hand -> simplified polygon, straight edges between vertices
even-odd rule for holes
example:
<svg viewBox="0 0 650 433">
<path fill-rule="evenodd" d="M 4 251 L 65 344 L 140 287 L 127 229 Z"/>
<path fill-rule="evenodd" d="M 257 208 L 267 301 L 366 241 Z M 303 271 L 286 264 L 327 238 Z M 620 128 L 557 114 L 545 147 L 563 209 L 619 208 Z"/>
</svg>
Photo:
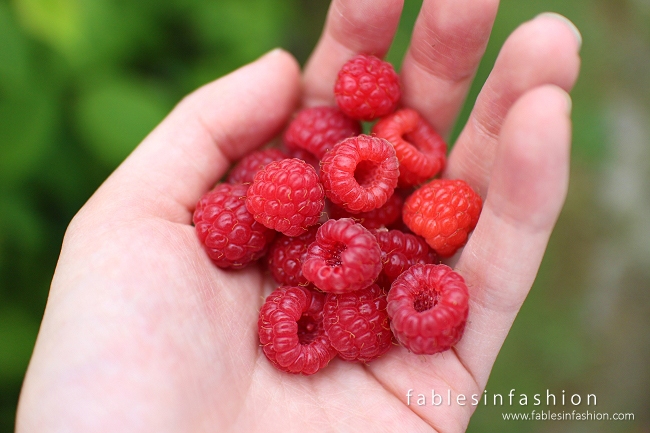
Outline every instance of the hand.
<svg viewBox="0 0 650 433">
<path fill-rule="evenodd" d="M 287 53 L 277 50 L 187 96 L 107 180 L 71 222 L 64 241 L 38 339 L 22 391 L 17 420 L 17 432 L 214 431 L 464 431 L 475 408 L 469 396 L 481 395 L 500 347 L 531 286 L 566 194 L 570 140 L 570 91 L 579 70 L 579 40 L 571 26 L 554 16 L 541 16 L 521 26 L 508 39 L 462 133 L 452 150 L 445 176 L 465 179 L 486 198 L 479 224 L 456 265 L 470 288 L 470 313 L 464 337 L 454 349 L 434 356 L 417 356 L 400 347 L 368 366 L 337 360 L 313 377 L 294 376 L 278 371 L 264 358 L 257 337 L 257 313 L 273 283 L 254 266 L 234 273 L 213 267 L 198 241 L 190 220 L 194 205 L 238 158 L 278 134 L 300 102 L 305 105 L 333 104 L 332 84 L 339 67 L 357 52 L 386 54 L 400 16 L 402 0 L 367 1 L 334 0 L 322 37 L 303 73 L 302 84 L 298 65 Z M 460 109 L 486 45 L 499 1 L 425 0 L 401 72 L 404 104 L 419 110 L 441 133 L 448 133 Z M 466 404 L 416 406 L 414 396 L 407 405 L 408 389 L 416 393 L 465 394 Z"/>
</svg>

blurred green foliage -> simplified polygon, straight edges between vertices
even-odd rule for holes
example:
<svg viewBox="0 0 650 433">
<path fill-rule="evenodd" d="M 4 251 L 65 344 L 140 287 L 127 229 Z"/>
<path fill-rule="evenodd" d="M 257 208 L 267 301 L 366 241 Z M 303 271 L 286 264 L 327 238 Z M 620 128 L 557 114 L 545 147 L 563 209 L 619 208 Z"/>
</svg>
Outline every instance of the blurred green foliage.
<svg viewBox="0 0 650 433">
<path fill-rule="evenodd" d="M 18 394 L 36 337 L 65 228 L 72 217 L 104 179 L 185 94 L 279 46 L 289 49 L 303 61 L 318 37 L 327 6 L 325 2 L 286 0 L 219 0 L 138 0 L 0 0 L 0 431 L 12 431 Z"/>
<path fill-rule="evenodd" d="M 321 0 L 0 0 L 0 431 L 12 431 L 17 398 L 38 329 L 65 228 L 72 217 L 105 178 L 185 94 L 279 46 L 289 49 L 303 64 L 317 40 L 329 2 Z M 582 31 L 585 41 L 582 53 L 584 66 L 580 81 L 574 92 L 574 163 L 584 180 L 569 198 L 569 209 L 561 219 L 538 279 L 497 362 L 488 390 L 506 393 L 513 386 L 531 394 L 549 388 L 567 386 L 582 390 L 589 386 L 594 354 L 600 349 L 585 337 L 576 321 L 581 291 L 568 292 L 567 278 L 585 261 L 566 240 L 576 233 L 594 237 L 593 226 L 584 226 L 585 211 L 578 204 L 589 192 L 588 181 L 607 153 L 602 113 L 607 93 L 626 72 L 612 66 L 625 57 L 615 48 L 621 39 L 614 36 L 623 24 L 635 27 L 644 38 L 650 17 L 629 12 L 629 1 L 603 0 L 503 0 L 488 50 L 458 124 L 462 125 L 506 37 L 517 25 L 548 9 L 568 15 Z M 500 422 L 499 411 L 480 407 L 469 431 L 539 431 L 540 425 Z M 406 0 L 401 25 L 388 58 L 399 66 L 422 0 Z M 569 282 L 580 288 L 585 283 L 577 276 Z"/>
</svg>

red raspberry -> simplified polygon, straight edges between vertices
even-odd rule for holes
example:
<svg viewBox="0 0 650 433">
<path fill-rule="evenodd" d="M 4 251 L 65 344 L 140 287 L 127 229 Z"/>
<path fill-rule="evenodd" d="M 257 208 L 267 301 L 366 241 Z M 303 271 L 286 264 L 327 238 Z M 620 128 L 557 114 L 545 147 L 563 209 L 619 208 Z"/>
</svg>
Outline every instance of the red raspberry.
<svg viewBox="0 0 650 433">
<path fill-rule="evenodd" d="M 245 206 L 245 197 L 248 186 L 241 184 L 230 184 L 222 183 L 203 196 L 197 204 L 193 217 L 193 221 L 199 238 L 212 261 L 221 268 L 241 268 L 263 256 L 268 245 L 273 239 L 275 232 L 256 222 Z"/>
<path fill-rule="evenodd" d="M 412 266 L 416 264 L 431 264 L 438 261 L 436 254 L 432 251 L 424 240 L 412 234 L 404 233 L 398 230 L 390 230 L 383 229 L 371 231 L 376 238 L 382 251 L 382 260 L 383 266 L 382 273 L 386 278 L 389 285 L 400 275 Z"/>
<path fill-rule="evenodd" d="M 398 162 L 393 148 L 388 141 L 366 135 L 360 135 L 356 137 L 346 139 L 336 145 L 331 151 L 326 154 L 321 163 L 321 178 L 327 197 L 334 203 L 351 212 L 366 212 L 382 207 L 394 192 L 399 174 Z"/>
<path fill-rule="evenodd" d="M 227 179 L 228 183 L 252 183 L 257 172 L 267 164 L 274 161 L 279 161 L 288 157 L 284 153 L 277 149 L 271 148 L 260 150 L 251 153 L 242 158 L 232 169 Z"/>
<path fill-rule="evenodd" d="M 348 361 L 360 361 L 366 363 L 375 359 L 387 352 L 392 347 L 392 335 L 386 310 L 387 302 L 385 293 L 374 283 L 368 288 L 350 293 L 338 294 L 327 294 L 324 307 L 324 327 L 332 345 L 337 351 L 341 358 Z"/>
<path fill-rule="evenodd" d="M 317 224 L 324 206 L 324 195 L 323 188 L 318 179 L 318 175 L 313 167 L 301 160 L 294 158 L 271 162 L 256 174 L 254 181 L 247 192 L 246 207 L 254 216 L 257 221 L 288 236 L 297 236 L 306 232 L 309 226 Z"/>
<path fill-rule="evenodd" d="M 433 249 L 442 257 L 450 257 L 467 242 L 468 234 L 476 227 L 482 207 L 481 197 L 465 182 L 461 180 L 438 179 L 427 184 L 415 191 L 411 196 L 406 199 L 402 216 L 405 224 L 416 234 L 422 236 Z"/>
<path fill-rule="evenodd" d="M 397 107 L 401 94 L 399 79 L 392 65 L 374 56 L 361 54 L 353 58 L 344 64 L 338 75 L 334 90 L 337 103 L 342 112 L 354 119 L 370 121 L 394 112 Z"/>
<path fill-rule="evenodd" d="M 289 125 L 284 135 L 284 141 L 287 146 L 305 149 L 320 159 L 337 143 L 346 138 L 355 136 L 361 133 L 361 126 L 359 122 L 348 117 L 335 107 L 314 107 L 301 110 Z"/>
<path fill-rule="evenodd" d="M 446 162 L 447 145 L 439 134 L 413 109 L 405 108 L 381 119 L 374 126 L 372 131 L 376 136 L 387 139 L 395 148 L 396 154 L 400 164 L 400 171 L 399 186 L 418 185 L 433 177 L 443 169 Z"/>
<path fill-rule="evenodd" d="M 463 278 L 446 265 L 427 264 L 413 266 L 395 280 L 388 295 L 387 311 L 391 321 L 391 328 L 398 342 L 415 354 L 433 354 L 447 350 L 459 341 L 463 333 L 468 314 L 469 293 Z"/>
<path fill-rule="evenodd" d="M 340 207 L 332 204 L 329 208 L 329 215 L 331 219 L 351 218 L 368 229 L 375 229 L 389 226 L 399 221 L 401 216 L 403 201 L 399 195 L 393 194 L 382 207 L 367 212 L 357 213 L 351 213 Z"/>
<path fill-rule="evenodd" d="M 307 288 L 285 286 L 277 289 L 268 296 L 260 311 L 258 323 L 259 338 L 266 356 L 276 368 L 286 372 L 310 375 L 325 367 L 336 354 L 324 330 L 323 323 L 323 308 L 325 295 Z"/>
<path fill-rule="evenodd" d="M 371 285 L 380 273 L 382 267 L 380 259 L 381 251 L 375 237 L 365 228 L 351 219 L 346 218 L 338 220 L 330 220 L 326 222 L 318 229 L 315 242 L 310 245 L 302 269 L 304 276 L 321 290 L 333 293 L 344 293 L 362 289 Z"/>
<path fill-rule="evenodd" d="M 306 256 L 309 245 L 315 241 L 317 227 L 312 227 L 308 232 L 296 237 L 290 237 L 283 235 L 278 236 L 272 244 L 268 253 L 268 267 L 274 279 L 282 285 L 297 286 L 307 286 L 311 283 L 302 275 L 302 265 Z"/>
<path fill-rule="evenodd" d="M 291 158 L 296 158 L 304 161 L 313 167 L 320 176 L 320 160 L 316 156 L 309 152 L 303 149 L 299 148 L 286 148 L 286 154 Z"/>
</svg>

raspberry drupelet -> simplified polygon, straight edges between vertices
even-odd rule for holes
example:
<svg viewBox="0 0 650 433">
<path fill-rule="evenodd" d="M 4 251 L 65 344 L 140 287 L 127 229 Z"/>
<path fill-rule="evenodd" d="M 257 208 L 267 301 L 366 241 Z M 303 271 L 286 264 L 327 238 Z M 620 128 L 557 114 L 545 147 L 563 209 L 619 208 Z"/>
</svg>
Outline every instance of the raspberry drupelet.
<svg viewBox="0 0 650 433">
<path fill-rule="evenodd" d="M 254 180 L 247 193 L 246 206 L 255 219 L 266 227 L 274 229 L 288 236 L 297 236 L 306 232 L 310 226 L 317 224 L 324 206 L 324 192 L 314 168 L 310 165 L 301 160 L 293 158 L 269 163 L 257 173 Z"/>
<path fill-rule="evenodd" d="M 336 351 L 332 347 L 323 327 L 323 308 L 325 295 L 314 290 L 303 287 L 284 286 L 277 289 L 268 296 L 259 313 L 258 328 L 260 342 L 265 355 L 277 369 L 296 374 L 311 375 L 328 365 L 329 361 L 336 355 Z"/>
<path fill-rule="evenodd" d="M 427 265 L 414 265 L 396 279 L 392 285 L 387 298 L 388 302 L 387 311 L 391 321 L 390 326 L 398 342 L 415 354 L 434 354 L 447 350 L 457 343 L 462 336 L 468 315 L 469 296 L 467 287 L 462 277 L 446 265 L 425 264 Z"/>
<path fill-rule="evenodd" d="M 391 64 L 371 55 L 360 54 L 345 63 L 339 72 L 334 90 L 337 103 L 342 112 L 354 119 L 370 121 L 391 113 L 397 108 L 401 93 L 398 75 Z"/>
<path fill-rule="evenodd" d="M 302 265 L 306 256 L 308 248 L 314 241 L 316 237 L 317 227 L 314 226 L 307 232 L 296 237 L 290 237 L 283 235 L 279 235 L 273 242 L 268 252 L 268 267 L 274 279 L 281 285 L 296 286 L 307 286 L 311 283 L 302 275 Z"/>
<path fill-rule="evenodd" d="M 320 178 L 320 160 L 314 155 L 310 152 L 301 148 L 286 148 L 286 145 L 284 151 L 288 156 L 290 158 L 294 158 L 302 160 L 312 166 Z"/>
<path fill-rule="evenodd" d="M 349 361 L 369 362 L 379 357 L 388 351 L 392 345 L 392 335 L 386 310 L 387 303 L 385 292 L 375 284 L 367 288 L 350 293 L 338 294 L 328 294 L 325 301 L 323 319 L 324 327 L 332 345 L 342 359 Z"/>
<path fill-rule="evenodd" d="M 435 252 L 442 257 L 450 257 L 467 242 L 468 235 L 477 225 L 482 207 L 481 197 L 465 182 L 461 180 L 437 179 L 421 187 L 405 200 L 402 217 L 408 228 L 416 234 L 423 237 Z"/>
<path fill-rule="evenodd" d="M 399 186 L 401 187 L 421 184 L 441 172 L 445 165 L 447 146 L 441 136 L 413 109 L 404 108 L 379 120 L 372 128 L 372 132 L 378 137 L 385 138 L 393 145 L 400 164 Z"/>
<path fill-rule="evenodd" d="M 220 268 L 241 268 L 263 256 L 269 244 L 274 239 L 275 233 L 256 221 L 247 209 L 245 204 L 247 185 L 222 183 L 203 196 L 197 204 L 193 216 L 193 220 L 197 234 L 209 257 Z"/>
<path fill-rule="evenodd" d="M 400 275 L 412 266 L 416 264 L 432 264 L 438 261 L 436 254 L 432 251 L 423 239 L 415 235 L 396 230 L 379 229 L 371 231 L 376 238 L 382 251 L 382 261 L 383 265 L 382 274 L 386 279 L 388 286 Z"/>
<path fill-rule="evenodd" d="M 318 229 L 315 240 L 309 247 L 302 269 L 304 277 L 322 291 L 333 293 L 344 293 L 366 288 L 372 284 L 378 276 L 382 268 L 381 259 L 381 251 L 375 237 L 365 228 L 351 219 L 346 218 L 338 220 L 330 220 L 326 222 Z"/>
<path fill-rule="evenodd" d="M 356 213 L 352 213 L 334 204 L 330 204 L 328 213 L 331 219 L 351 218 L 368 229 L 377 229 L 383 227 L 387 227 L 397 223 L 400 221 L 403 204 L 403 200 L 398 194 L 393 194 L 384 205 L 379 208 L 366 212 Z"/>
<path fill-rule="evenodd" d="M 304 149 L 320 159 L 336 144 L 343 139 L 355 136 L 361 133 L 361 126 L 359 122 L 348 117 L 335 107 L 322 106 L 302 109 L 291 122 L 284 134 L 283 141 L 287 147 Z"/>
<path fill-rule="evenodd" d="M 334 203 L 353 213 L 366 212 L 382 207 L 394 192 L 399 174 L 399 164 L 392 145 L 386 140 L 366 135 L 359 136 L 343 140 L 324 156 L 321 162 L 321 178 L 327 197 Z"/>
<path fill-rule="evenodd" d="M 233 168 L 229 174 L 227 181 L 230 183 L 252 183 L 257 172 L 270 162 L 286 159 L 287 157 L 280 149 L 270 148 L 266 149 L 255 151 L 242 158 Z"/>
</svg>

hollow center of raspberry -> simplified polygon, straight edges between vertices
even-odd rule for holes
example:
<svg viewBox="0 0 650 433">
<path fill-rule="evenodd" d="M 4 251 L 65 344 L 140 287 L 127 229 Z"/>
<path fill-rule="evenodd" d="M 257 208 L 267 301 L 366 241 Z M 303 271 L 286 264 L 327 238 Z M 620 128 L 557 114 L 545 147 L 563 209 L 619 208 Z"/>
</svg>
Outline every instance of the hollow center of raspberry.
<svg viewBox="0 0 650 433">
<path fill-rule="evenodd" d="M 410 131 L 408 132 L 403 134 L 402 137 L 404 140 L 419 150 L 421 150 L 421 141 L 419 137 L 413 132 L 415 131 Z"/>
<path fill-rule="evenodd" d="M 418 129 L 417 126 L 414 130 L 407 133 L 402 136 L 402 138 L 413 146 L 419 151 L 427 154 L 435 151 L 434 142 L 431 137 L 427 137 L 427 135 L 423 133 L 422 128 Z"/>
<path fill-rule="evenodd" d="M 347 246 L 341 242 L 337 242 L 331 250 L 329 256 L 326 260 L 326 264 L 331 267 L 341 266 L 342 264 L 341 254 L 346 250 Z"/>
<path fill-rule="evenodd" d="M 414 300 L 414 308 L 417 312 L 421 312 L 429 310 L 434 307 L 438 303 L 439 299 L 439 295 L 435 292 L 427 290 L 423 290 L 415 295 Z"/>
<path fill-rule="evenodd" d="M 319 325 L 317 321 L 312 317 L 308 315 L 304 315 L 297 321 L 298 327 L 298 336 L 300 344 L 307 345 L 313 342 L 317 338 L 319 331 Z"/>
<path fill-rule="evenodd" d="M 379 164 L 369 161 L 365 160 L 358 163 L 354 173 L 354 177 L 358 184 L 362 187 L 366 187 L 370 186 L 373 182 L 375 178 L 376 172 Z"/>
</svg>

